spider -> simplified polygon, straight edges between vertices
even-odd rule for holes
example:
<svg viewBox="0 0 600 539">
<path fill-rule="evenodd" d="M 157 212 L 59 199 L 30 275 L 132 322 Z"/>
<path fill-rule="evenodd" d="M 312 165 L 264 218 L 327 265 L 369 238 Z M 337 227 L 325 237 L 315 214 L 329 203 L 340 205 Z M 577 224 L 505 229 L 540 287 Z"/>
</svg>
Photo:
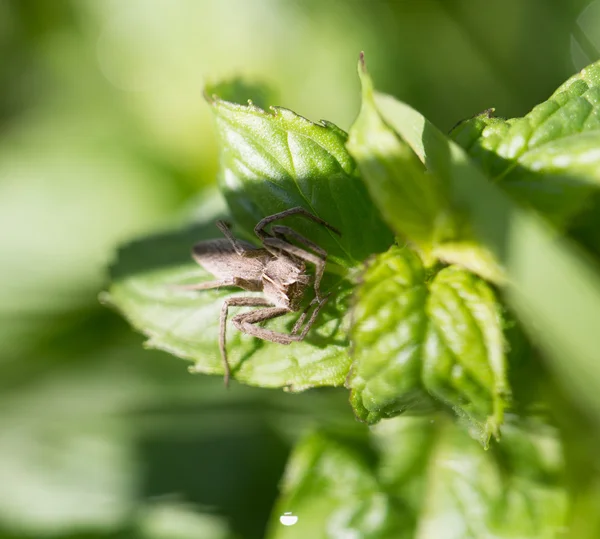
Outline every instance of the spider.
<svg viewBox="0 0 600 539">
<path fill-rule="evenodd" d="M 233 316 L 232 322 L 239 331 L 267 341 L 287 345 L 304 339 L 330 295 L 321 295 L 320 285 L 328 255 L 326 251 L 288 226 L 273 225 L 268 233 L 264 228 L 275 221 L 294 215 L 305 217 L 340 235 L 340 231 L 323 220 L 301 207 L 295 207 L 263 218 L 254 228 L 254 232 L 261 241 L 263 248 L 257 248 L 249 243 L 234 237 L 226 221 L 217 221 L 216 225 L 226 238 L 199 242 L 192 248 L 192 257 L 201 266 L 218 279 L 211 281 L 184 286 L 188 289 L 203 290 L 227 286 L 236 286 L 245 290 L 263 293 L 263 297 L 229 297 L 223 302 L 220 317 L 219 346 L 224 369 L 224 380 L 227 388 L 231 373 L 227 358 L 226 341 L 226 325 L 229 307 L 238 306 L 265 307 Z M 313 285 L 315 296 L 299 317 L 290 334 L 283 333 L 261 327 L 258 323 L 276 318 L 291 312 L 299 312 L 302 300 L 310 283 L 310 278 L 306 271 L 306 262 L 315 265 Z M 305 323 L 309 310 L 316 306 Z M 292 244 L 289 240 L 294 240 L 303 247 Z"/>
</svg>

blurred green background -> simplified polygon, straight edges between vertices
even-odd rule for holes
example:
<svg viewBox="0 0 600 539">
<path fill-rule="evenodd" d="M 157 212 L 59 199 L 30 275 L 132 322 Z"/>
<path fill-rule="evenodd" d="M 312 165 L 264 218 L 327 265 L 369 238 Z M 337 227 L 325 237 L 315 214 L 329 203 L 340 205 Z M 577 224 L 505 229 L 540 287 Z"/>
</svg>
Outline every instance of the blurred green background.
<svg viewBox="0 0 600 539">
<path fill-rule="evenodd" d="M 278 103 L 313 120 L 327 119 L 347 130 L 358 112 L 359 88 L 355 63 L 363 49 L 377 87 L 411 104 L 445 132 L 462 119 L 492 106 L 503 117 L 520 116 L 544 99 L 566 78 L 597 58 L 600 41 L 600 2 L 585 0 L 405 0 L 385 1 L 331 0 L 0 0 L 0 538 L 90 537 L 191 538 L 262 538 L 290 447 L 318 416 L 336 428 L 357 429 L 343 391 L 314 391 L 299 396 L 237 386 L 226 392 L 221 379 L 189 375 L 184 362 L 142 348 L 142 340 L 119 316 L 100 306 L 96 297 L 106 282 L 106 269 L 119 243 L 167 225 L 182 208 L 194 208 L 204 189 L 215 182 L 217 151 L 209 110 L 202 97 L 204 84 L 239 75 L 269 84 L 278 91 Z M 314 411 L 328 409 L 326 419 Z"/>
</svg>

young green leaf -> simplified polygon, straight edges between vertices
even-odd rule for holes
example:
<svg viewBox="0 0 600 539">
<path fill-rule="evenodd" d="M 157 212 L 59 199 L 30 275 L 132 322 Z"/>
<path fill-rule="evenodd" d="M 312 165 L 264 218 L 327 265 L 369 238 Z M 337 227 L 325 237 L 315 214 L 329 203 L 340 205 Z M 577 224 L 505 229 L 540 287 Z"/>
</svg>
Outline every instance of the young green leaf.
<svg viewBox="0 0 600 539">
<path fill-rule="evenodd" d="M 221 145 L 220 184 L 234 219 L 249 236 L 260 218 L 297 206 L 302 206 L 340 230 L 341 237 L 299 218 L 289 218 L 290 226 L 309 237 L 327 251 L 331 260 L 345 267 L 354 266 L 373 253 L 384 251 L 393 241 L 392 234 L 382 221 L 357 173 L 355 164 L 345 148 L 347 134 L 329 122 L 315 124 L 285 108 L 272 108 L 270 113 L 252 105 L 242 105 L 222 100 L 218 95 L 211 95 L 209 101 L 215 115 L 215 121 Z M 208 90 L 219 94 L 219 86 Z"/>
<path fill-rule="evenodd" d="M 459 416 L 467 419 L 475 437 L 486 447 L 491 434 L 498 436 L 508 393 L 504 344 L 498 305 L 491 289 L 484 281 L 457 267 L 447 267 L 431 278 L 426 273 L 416 255 L 409 250 L 394 247 L 374 261 L 366 271 L 357 294 L 352 332 L 354 359 L 349 385 L 352 391 L 351 399 L 356 415 L 361 419 L 370 423 L 408 411 L 417 411 L 431 406 L 430 394 L 453 407 Z"/>
<path fill-rule="evenodd" d="M 461 123 L 450 134 L 506 190 L 521 201 L 534 207 L 557 223 L 565 222 L 587 204 L 590 193 L 600 187 L 600 153 L 597 149 L 600 142 L 600 62 L 596 62 L 569 79 L 546 101 L 538 105 L 523 118 L 515 118 L 507 121 L 479 116 Z"/>
<path fill-rule="evenodd" d="M 369 190 L 385 218 L 398 235 L 409 240 L 429 266 L 437 259 L 450 263 L 457 263 L 486 278 L 498 282 L 502 281 L 503 273 L 495 258 L 475 237 L 465 216 L 451 194 L 450 161 L 447 138 L 415 110 L 389 96 L 374 91 L 371 80 L 361 59 L 359 70 L 363 91 L 363 99 L 360 114 L 350 131 L 348 149 L 357 161 Z"/>
<path fill-rule="evenodd" d="M 453 407 L 458 414 L 466 417 L 474 428 L 473 434 L 486 446 L 491 434 L 499 438 L 499 428 L 503 422 L 504 409 L 508 403 L 510 393 L 507 381 L 505 347 L 499 303 L 488 284 L 474 275 L 456 266 L 450 266 L 440 271 L 430 282 L 427 306 L 427 314 L 430 322 L 424 345 L 423 366 L 423 381 L 429 392 Z"/>
<path fill-rule="evenodd" d="M 426 273 L 418 256 L 409 249 L 392 247 L 389 251 L 379 256 L 365 271 L 362 282 L 356 293 L 356 302 L 353 312 L 352 336 L 354 361 L 348 386 L 351 390 L 351 403 L 358 418 L 369 423 L 375 423 L 383 418 L 395 416 L 406 411 L 423 411 L 433 409 L 433 403 L 422 383 L 422 368 L 423 344 L 427 330 L 426 306 L 428 293 L 426 281 Z"/>
<path fill-rule="evenodd" d="M 102 300 L 118 308 L 134 327 L 149 337 L 146 346 L 167 351 L 177 356 L 194 362 L 193 371 L 211 374 L 224 374 L 218 346 L 220 309 L 224 299 L 231 296 L 249 296 L 257 294 L 230 287 L 197 291 L 183 289 L 180 285 L 191 284 L 215 279 L 191 260 L 191 248 L 196 242 L 220 236 L 218 229 L 211 223 L 197 225 L 167 233 L 154 235 L 125 246 L 119 252 L 117 261 L 111 270 L 113 283 Z M 346 312 L 351 286 L 347 281 L 326 274 L 322 290 L 334 292 L 305 340 L 286 346 L 257 339 L 241 333 L 229 322 L 227 326 L 227 344 L 228 356 L 234 378 L 247 384 L 265 387 L 286 387 L 292 390 L 300 390 L 315 386 L 342 385 L 349 367 Z M 298 314 L 292 314 L 268 323 L 268 328 L 289 333 Z"/>
<path fill-rule="evenodd" d="M 515 166 L 514 162 L 531 150 L 540 148 L 550 142 L 555 142 L 581 134 L 600 130 L 600 62 L 591 65 L 572 77 L 559 87 L 547 101 L 538 105 L 524 117 L 505 120 L 491 117 L 492 109 L 473 118 L 460 123 L 452 131 L 451 136 L 472 154 L 485 151 L 497 156 L 494 167 L 486 167 L 495 177 L 504 174 L 507 169 Z"/>
<path fill-rule="evenodd" d="M 360 114 L 349 132 L 348 149 L 356 160 L 371 194 L 386 220 L 396 233 L 407 239 L 429 260 L 434 245 L 446 239 L 452 239 L 456 236 L 458 224 L 451 212 L 447 188 L 435 174 L 428 173 L 409 145 L 388 126 L 377 109 L 374 99 L 372 82 L 361 62 L 359 69 L 362 86 L 362 102 Z"/>
</svg>

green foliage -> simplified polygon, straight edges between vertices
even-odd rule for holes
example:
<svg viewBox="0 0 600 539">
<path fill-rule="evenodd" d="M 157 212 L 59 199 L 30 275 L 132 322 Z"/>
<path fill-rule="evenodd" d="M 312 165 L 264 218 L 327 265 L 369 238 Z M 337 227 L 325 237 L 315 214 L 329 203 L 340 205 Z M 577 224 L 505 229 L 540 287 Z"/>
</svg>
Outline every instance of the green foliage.
<svg viewBox="0 0 600 539">
<path fill-rule="evenodd" d="M 218 131 L 223 141 L 221 183 L 231 214 L 226 217 L 239 225 L 240 235 L 250 236 L 257 221 L 262 217 L 293 206 L 303 206 L 343 231 L 341 237 L 301 219 L 290 219 L 290 224 L 328 250 L 329 258 L 340 265 L 336 275 L 327 275 L 323 282 L 323 290 L 335 293 L 320 315 L 318 323 L 307 339 L 284 348 L 286 354 L 279 354 L 281 346 L 240 334 L 230 323 L 227 345 L 234 378 L 249 384 L 298 390 L 325 385 L 337 386 L 344 383 L 350 364 L 348 352 L 348 301 L 352 288 L 349 269 L 371 254 L 384 250 L 392 241 L 392 235 L 380 219 L 355 171 L 355 165 L 345 148 L 346 134 L 331 123 L 315 124 L 285 109 L 274 109 L 271 115 L 253 105 L 244 106 L 222 100 L 214 94 L 221 87 L 211 87 L 208 91 L 215 114 Z M 224 372 L 218 347 L 219 316 L 223 299 L 233 294 L 229 288 L 195 292 L 177 286 L 211 280 L 210 275 L 191 260 L 190 249 L 195 242 L 216 236 L 212 218 L 170 233 L 147 238 L 123 248 L 112 271 L 114 283 L 104 300 L 122 310 L 133 325 L 150 337 L 147 346 L 164 350 L 195 362 L 193 371 L 212 374 Z M 272 323 L 272 329 L 289 333 L 296 319 L 289 315 Z M 239 84 L 226 84 L 223 90 L 230 94 Z"/>
<path fill-rule="evenodd" d="M 506 381 L 506 361 L 500 307 L 490 287 L 468 270 L 503 281 L 505 271 L 514 276 L 502 246 L 488 238 L 497 238 L 498 224 L 487 218 L 503 210 L 502 197 L 485 217 L 488 230 L 479 230 L 481 210 L 465 204 L 476 190 L 466 194 L 464 172 L 479 174 L 463 154 L 421 116 L 389 97 L 376 93 L 362 63 L 363 106 L 348 143 L 371 194 L 395 232 L 409 241 L 408 248 L 394 249 L 378 257 L 358 282 L 355 274 L 341 268 L 325 277 L 324 286 L 335 295 L 307 340 L 284 347 L 255 339 L 229 328 L 228 348 L 235 378 L 248 384 L 299 390 L 320 385 L 342 385 L 350 366 L 347 334 L 350 323 L 347 297 L 357 288 L 352 331 L 354 368 L 348 382 L 356 415 L 369 423 L 410 410 L 429 409 L 436 401 L 449 405 L 474 428 L 474 434 L 486 447 L 490 434 L 498 435 L 510 391 Z M 259 218 L 291 206 L 302 204 L 344 231 L 341 238 L 310 224 L 298 227 L 328 250 L 332 260 L 348 268 L 390 244 L 390 238 L 362 186 L 353 161 L 343 146 L 347 135 L 331 124 L 316 125 L 282 108 L 270 114 L 250 104 L 246 106 L 223 101 L 216 94 L 219 86 L 209 89 L 222 145 L 221 183 L 233 218 L 247 236 Z M 209 274 L 191 262 L 186 252 L 194 241 L 211 237 L 213 228 L 206 222 L 197 222 L 193 227 L 170 233 L 169 238 L 151 237 L 123 249 L 113 270 L 114 284 L 106 299 L 124 312 L 131 322 L 150 337 L 148 344 L 194 361 L 196 372 L 222 373 L 217 346 L 219 308 L 231 290 L 189 291 L 177 286 L 211 279 Z M 273 330 L 289 331 L 293 320 L 289 316 L 272 323 Z M 471 121 L 472 125 L 500 126 L 485 114 Z M 455 263 L 449 267 L 426 270 L 438 260 Z M 478 179 L 480 189 L 489 188 Z M 232 93 L 232 84 L 222 90 Z"/>
<path fill-rule="evenodd" d="M 536 213 L 525 211 L 510 201 L 503 191 L 493 185 L 462 149 L 445 137 L 419 114 L 388 96 L 379 94 L 374 97 L 382 113 L 399 135 L 404 137 L 430 171 L 444 177 L 451 185 L 455 205 L 461 208 L 479 239 L 473 249 L 455 248 L 456 244 L 442 245 L 438 253 L 442 260 L 455 262 L 506 285 L 505 293 L 529 334 L 543 350 L 550 365 L 559 375 L 575 400 L 584 406 L 593 408 L 600 418 L 600 394 L 594 388 L 600 386 L 600 371 L 596 368 L 598 319 L 600 308 L 600 281 L 598 277 L 597 262 L 588 260 L 572 242 L 556 234 Z M 413 123 L 402 121 L 411 118 Z"/>
<path fill-rule="evenodd" d="M 600 418 L 600 371 L 594 361 L 600 304 L 600 283 L 593 266 L 548 223 L 564 224 L 585 210 L 586 196 L 597 190 L 596 107 L 598 63 L 585 70 L 522 119 L 498 120 L 488 111 L 458 125 L 451 134 L 467 151 L 440 132 L 419 113 L 388 95 L 377 93 L 361 61 L 362 108 L 349 136 L 329 122 L 315 124 L 283 108 L 264 109 L 225 101 L 220 95 L 240 96 L 239 82 L 211 87 L 208 91 L 221 144 L 220 188 L 228 207 L 215 198 L 217 210 L 168 233 L 154 235 L 123 247 L 112 270 L 113 284 L 103 297 L 149 338 L 147 344 L 194 362 L 193 372 L 223 374 L 218 348 L 219 314 L 223 300 L 236 292 L 228 288 L 199 291 L 186 290 L 180 286 L 211 280 L 211 275 L 191 261 L 189 251 L 194 242 L 216 236 L 211 222 L 218 216 L 236 223 L 238 235 L 251 239 L 254 225 L 263 217 L 299 205 L 343 231 L 341 237 L 298 218 L 288 223 L 330 253 L 323 289 L 333 295 L 305 341 L 284 346 L 252 338 L 228 327 L 227 347 L 234 379 L 250 385 L 298 390 L 346 384 L 356 418 L 376 428 L 352 434 L 315 432 L 298 445 L 289 464 L 281 497 L 272 516 L 271 537 L 468 537 L 554 537 L 566 528 L 570 502 L 565 489 L 563 449 L 546 417 L 532 419 L 511 408 L 510 368 L 535 373 L 534 346 L 510 351 L 510 324 L 532 336 L 552 370 L 564 376 L 564 388 L 580 403 L 591 406 Z M 278 515 L 293 506 L 295 512 L 312 515 L 288 530 L 277 524 Z M 268 323 L 270 329 L 290 333 L 297 315 L 290 315 Z M 389 420 L 401 414 L 426 417 Z M 516 319 L 505 317 L 508 308 L 516 311 Z M 545 407 L 537 396 L 531 406 Z"/>
<path fill-rule="evenodd" d="M 426 273 L 418 256 L 409 250 L 394 247 L 371 264 L 363 276 L 363 281 L 358 293 L 355 307 L 352 334 L 355 361 L 349 383 L 351 390 L 351 401 L 358 417 L 370 423 L 375 423 L 383 417 L 392 417 L 406 411 L 428 410 L 432 408 L 432 402 L 422 385 L 423 349 L 427 327 L 426 303 L 428 296 Z"/>
<path fill-rule="evenodd" d="M 598 184 L 598 65 L 591 65 L 544 100 L 565 79 L 600 56 L 600 2 L 529 0 L 422 2 L 355 2 L 208 0 L 204 2 L 132 2 L 0 0 L 0 409 L 0 539 L 264 539 L 268 520 L 270 537 L 447 537 L 593 539 L 600 537 L 600 376 L 598 371 L 600 220 Z M 202 98 L 203 86 L 211 100 L 261 107 L 266 130 L 285 132 L 299 122 L 267 122 L 278 103 L 310 119 L 329 119 L 349 133 L 351 159 L 344 157 L 345 135 L 325 136 L 334 129 L 313 128 L 294 158 L 307 161 L 310 139 L 326 143 L 315 168 L 302 181 L 320 178 L 313 209 L 337 220 L 327 189 L 330 171 L 343 170 L 343 188 L 353 185 L 362 195 L 348 197 L 341 240 L 302 220 L 285 221 L 331 251 L 323 288 L 333 295 L 304 344 L 286 347 L 251 339 L 228 327 L 229 353 L 239 382 L 224 391 L 215 324 L 222 299 L 238 290 L 186 292 L 171 285 L 213 278 L 190 260 L 190 246 L 205 238 L 219 237 L 214 220 L 229 218 L 237 235 L 256 243 L 252 228 L 258 215 L 306 202 L 291 177 L 262 175 L 256 179 L 257 198 L 268 207 L 233 213 L 213 191 L 222 149 L 238 147 L 214 135 L 219 113 Z M 422 338 L 399 332 L 412 325 L 389 291 L 401 287 L 406 273 L 420 278 L 426 301 L 432 297 L 434 281 L 483 285 L 501 306 L 505 364 L 513 399 L 504 412 L 500 441 L 481 449 L 481 428 L 493 413 L 494 398 L 455 392 L 452 378 L 442 374 L 432 392 L 421 357 L 409 365 L 416 373 L 377 387 L 373 398 L 403 399 L 403 382 L 417 384 L 420 405 L 372 425 L 356 420 L 347 397 L 367 395 L 350 388 L 320 388 L 296 394 L 256 386 L 295 388 L 353 383 L 352 371 L 388 365 L 370 349 L 408 337 L 416 351 L 423 351 Z M 375 83 L 352 69 L 355 53 L 364 46 Z M 373 302 L 365 313 L 379 328 L 360 322 L 361 307 L 374 289 L 381 289 L 381 307 Z M 129 321 L 97 303 L 100 289 L 107 289 Z M 251 131 L 237 122 L 225 132 L 245 145 Z M 300 516 L 298 527 L 282 528 L 278 517 L 288 510 Z M 447 335 L 460 335 L 459 317 L 459 307 L 448 316 Z M 380 235 L 356 209 L 359 200 L 379 223 Z M 264 325 L 289 332 L 297 314 Z M 148 334 L 151 345 L 185 357 L 145 348 L 132 327 Z M 250 185 L 228 197 L 232 207 L 249 198 Z M 109 282 L 104 269 L 120 245 Z M 360 345 L 357 334 L 373 337 L 373 347 Z M 206 75 L 216 82 L 233 75 L 232 82 L 206 86 Z M 256 147 L 261 158 L 285 155 Z M 270 193 L 278 181 L 291 192 Z M 457 120 L 484 111 L 450 131 Z M 292 450 L 281 491 L 277 486 Z M 213 376 L 189 375 L 188 366 Z M 260 84 L 241 84 L 238 73 Z M 381 280 L 365 278 L 378 267 Z"/>
<path fill-rule="evenodd" d="M 490 452 L 482 452 L 480 446 L 457 428 L 436 415 L 434 420 L 419 418 L 398 418 L 374 428 L 365 439 L 345 438 L 324 432 L 311 434 L 298 444 L 289 462 L 282 484 L 282 494 L 273 515 L 281 515 L 290 507 L 299 515 L 298 524 L 286 530 L 273 519 L 269 539 L 284 537 L 314 537 L 333 539 L 351 536 L 384 539 L 402 537 L 456 539 L 490 537 L 520 537 L 551 538 L 561 536 L 567 520 L 567 499 L 561 484 L 562 453 L 554 430 L 534 422 L 520 428 L 510 425 L 506 430 L 507 443 Z"/>
</svg>

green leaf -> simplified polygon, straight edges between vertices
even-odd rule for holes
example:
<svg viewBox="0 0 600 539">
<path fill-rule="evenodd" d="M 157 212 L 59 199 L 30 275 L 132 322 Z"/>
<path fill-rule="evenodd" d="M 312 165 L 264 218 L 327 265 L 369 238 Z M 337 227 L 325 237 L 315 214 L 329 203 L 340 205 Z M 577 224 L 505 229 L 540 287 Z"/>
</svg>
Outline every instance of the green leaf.
<svg viewBox="0 0 600 539">
<path fill-rule="evenodd" d="M 355 164 L 345 148 L 347 134 L 329 122 L 313 123 L 285 108 L 272 108 L 270 113 L 252 105 L 241 105 L 225 101 L 214 95 L 209 102 L 212 107 L 221 144 L 220 186 L 231 211 L 231 215 L 248 237 L 252 236 L 253 228 L 261 218 L 300 205 L 342 231 L 341 238 L 320 226 L 297 217 L 289 219 L 289 224 L 328 251 L 331 260 L 345 267 L 354 266 L 373 253 L 384 251 L 393 241 L 392 234 L 382 221 L 357 173 Z"/>
<path fill-rule="evenodd" d="M 102 296 L 103 301 L 116 307 L 135 328 L 149 337 L 146 345 L 194 362 L 193 371 L 211 374 L 224 374 L 218 346 L 219 320 L 222 301 L 231 295 L 250 296 L 256 294 L 229 287 L 198 291 L 182 289 L 179 285 L 191 284 L 215 279 L 192 260 L 190 252 L 195 242 L 220 236 L 219 230 L 212 224 L 201 224 L 144 238 L 121 248 L 116 262 L 111 270 L 112 282 L 108 293 Z M 346 334 L 347 318 L 346 314 L 351 286 L 347 280 L 326 273 L 322 286 L 323 292 L 334 292 L 305 340 L 286 346 L 257 339 L 241 333 L 229 322 L 227 326 L 227 342 L 228 358 L 234 378 L 247 384 L 265 387 L 285 387 L 291 390 L 300 390 L 315 386 L 342 385 L 348 372 L 350 361 L 347 353 L 348 341 Z M 269 328 L 289 333 L 299 313 L 292 314 L 267 323 Z"/>
<path fill-rule="evenodd" d="M 362 87 L 362 102 L 360 114 L 349 132 L 348 149 L 356 160 L 370 192 L 387 222 L 396 233 L 409 240 L 428 261 L 434 245 L 446 239 L 453 239 L 457 233 L 458 222 L 451 211 L 447 189 L 436 175 L 428 173 L 408 144 L 389 127 L 379 113 L 374 98 L 372 82 L 363 64 L 359 64 Z"/>
<path fill-rule="evenodd" d="M 269 539 L 283 538 L 288 539 L 314 537 L 330 539 L 342 539 L 348 537 L 359 537 L 367 539 L 391 539 L 412 537 L 414 522 L 401 501 L 385 492 L 384 488 L 380 486 L 371 463 L 373 456 L 364 439 L 345 439 L 322 433 L 315 433 L 308 436 L 296 447 L 287 467 L 281 488 L 282 494 L 274 509 L 268 535 Z M 295 525 L 287 527 L 281 525 L 278 518 L 286 512 L 290 512 L 299 517 Z"/>
<path fill-rule="evenodd" d="M 381 256 L 366 270 L 357 295 L 352 332 L 354 360 L 350 382 L 351 400 L 358 418 L 371 423 L 406 412 L 431 408 L 430 394 L 453 407 L 459 416 L 466 418 L 473 429 L 473 434 L 486 447 L 491 434 L 498 435 L 508 394 L 503 334 L 498 304 L 491 289 L 484 281 L 457 267 L 447 267 L 432 277 L 426 274 L 417 256 L 409 250 L 394 247 Z"/>
<path fill-rule="evenodd" d="M 363 91 L 363 100 L 360 114 L 350 131 L 348 148 L 357 161 L 370 192 L 390 226 L 401 236 L 409 240 L 418 250 L 427 265 L 431 265 L 437 259 L 461 265 L 488 279 L 498 282 L 503 279 L 503 273 L 493 255 L 476 239 L 460 206 L 454 199 L 450 190 L 451 181 L 446 137 L 416 111 L 391 97 L 374 91 L 370 78 L 362 62 L 359 69 Z"/>
<path fill-rule="evenodd" d="M 505 170 L 514 166 L 514 162 L 533 149 L 539 149 L 549 142 L 554 142 L 584 133 L 600 130 L 600 62 L 591 65 L 572 77 L 557 89 L 548 100 L 536 106 L 532 111 L 522 118 L 515 118 L 506 121 L 494 118 L 484 118 L 485 113 L 460 124 L 454 129 L 452 135 L 470 152 L 486 150 L 495 154 L 501 158 L 496 161 L 497 168 L 492 172 L 495 177 L 503 174 Z M 474 125 L 479 134 L 466 144 L 465 131 L 473 131 Z"/>
<path fill-rule="evenodd" d="M 461 123 L 450 134 L 505 189 L 520 201 L 531 205 L 558 224 L 564 222 L 584 208 L 592 191 L 597 190 L 600 185 L 600 176 L 598 164 L 600 154 L 597 150 L 600 140 L 600 62 L 589 66 L 566 82 L 546 101 L 538 105 L 523 118 L 515 118 L 507 121 L 479 116 Z"/>
<path fill-rule="evenodd" d="M 474 275 L 456 266 L 451 266 L 440 271 L 430 283 L 427 310 L 430 323 L 425 343 L 423 377 L 426 388 L 434 395 L 453 407 L 459 415 L 465 415 L 475 428 L 474 436 L 486 446 L 491 434 L 499 437 L 499 428 L 503 422 L 503 415 L 510 393 L 507 381 L 505 347 L 499 304 L 494 293 L 487 283 Z"/>
<path fill-rule="evenodd" d="M 567 529 L 568 503 L 567 492 L 561 479 L 562 455 L 556 434 L 547 428 L 530 424 L 520 428 L 508 425 L 503 429 L 504 443 L 496 447 L 494 451 L 484 452 L 458 429 L 450 427 L 442 431 L 428 468 L 429 482 L 415 538 L 463 539 L 533 537 L 542 539 L 560 537 Z"/>
<path fill-rule="evenodd" d="M 425 271 L 418 256 L 410 250 L 392 247 L 389 251 L 379 256 L 365 271 L 361 284 L 356 293 L 356 303 L 354 307 L 352 333 L 354 361 L 349 386 L 351 390 L 351 403 L 358 418 L 369 423 L 374 423 L 385 417 L 392 417 L 406 411 L 424 411 L 433 409 L 432 400 L 422 384 L 422 348 L 427 330 L 426 306 L 428 294 Z"/>
</svg>

